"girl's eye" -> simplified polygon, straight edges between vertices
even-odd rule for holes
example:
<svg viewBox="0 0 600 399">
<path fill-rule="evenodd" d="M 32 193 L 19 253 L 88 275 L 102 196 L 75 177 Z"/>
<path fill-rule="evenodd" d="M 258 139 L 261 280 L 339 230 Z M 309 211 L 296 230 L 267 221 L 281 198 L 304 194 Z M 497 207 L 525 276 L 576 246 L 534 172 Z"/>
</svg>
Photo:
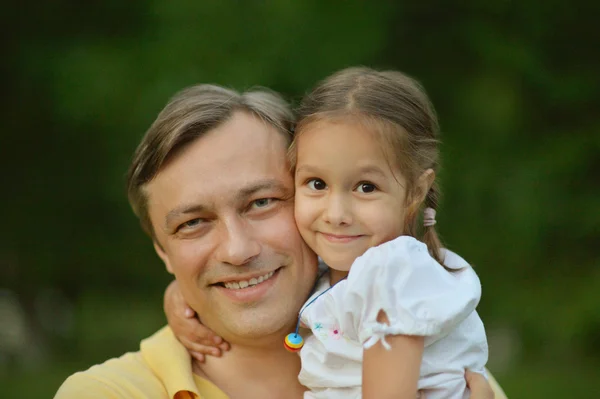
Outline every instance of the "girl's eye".
<svg viewBox="0 0 600 399">
<path fill-rule="evenodd" d="M 326 185 L 324 181 L 320 179 L 311 179 L 307 184 L 310 189 L 314 190 L 318 190 L 318 191 L 326 189 L 327 186 Z"/>
<path fill-rule="evenodd" d="M 377 189 L 375 185 L 370 183 L 360 183 L 357 187 L 357 191 L 363 193 L 371 193 L 375 191 Z"/>
</svg>

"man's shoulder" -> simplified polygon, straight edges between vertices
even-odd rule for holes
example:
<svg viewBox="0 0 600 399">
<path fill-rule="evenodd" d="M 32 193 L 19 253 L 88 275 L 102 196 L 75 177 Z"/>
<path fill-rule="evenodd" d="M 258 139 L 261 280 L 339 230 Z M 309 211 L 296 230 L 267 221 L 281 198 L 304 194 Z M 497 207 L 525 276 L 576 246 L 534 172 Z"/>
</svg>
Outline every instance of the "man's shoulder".
<svg viewBox="0 0 600 399">
<path fill-rule="evenodd" d="M 144 360 L 141 352 L 132 352 L 91 367 L 87 370 L 73 374 L 63 383 L 56 394 L 55 399 L 88 398 L 97 399 L 120 398 L 168 398 L 167 393 L 163 384 Z"/>
</svg>

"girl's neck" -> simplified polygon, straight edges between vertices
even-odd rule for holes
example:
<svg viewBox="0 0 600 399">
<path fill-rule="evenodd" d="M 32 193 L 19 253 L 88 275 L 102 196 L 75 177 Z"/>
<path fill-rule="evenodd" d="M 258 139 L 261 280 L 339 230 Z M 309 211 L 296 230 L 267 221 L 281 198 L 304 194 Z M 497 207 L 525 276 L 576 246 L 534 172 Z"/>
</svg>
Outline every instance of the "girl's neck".
<svg viewBox="0 0 600 399">
<path fill-rule="evenodd" d="M 330 280 L 330 285 L 336 284 L 338 282 L 347 277 L 349 272 L 347 271 L 341 271 L 331 268 L 330 269 L 330 276 L 329 274 Z"/>
</svg>

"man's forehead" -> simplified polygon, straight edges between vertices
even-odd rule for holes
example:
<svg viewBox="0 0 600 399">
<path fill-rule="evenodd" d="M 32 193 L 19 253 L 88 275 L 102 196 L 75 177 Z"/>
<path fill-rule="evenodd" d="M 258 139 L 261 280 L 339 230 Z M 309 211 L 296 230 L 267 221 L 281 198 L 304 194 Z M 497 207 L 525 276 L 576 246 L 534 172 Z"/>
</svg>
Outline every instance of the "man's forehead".
<svg viewBox="0 0 600 399">
<path fill-rule="evenodd" d="M 285 163 L 286 144 L 284 136 L 273 127 L 256 117 L 243 112 L 238 112 L 229 120 L 223 124 L 203 134 L 199 137 L 188 143 L 180 150 L 161 168 L 156 177 L 162 174 L 181 173 L 193 169 L 195 174 L 208 175 L 220 174 L 237 165 L 245 163 L 244 168 L 253 168 L 266 162 L 270 163 L 269 168 L 276 168 L 283 167 Z"/>
<path fill-rule="evenodd" d="M 192 142 L 165 165 L 146 188 L 150 213 L 159 208 L 162 214 L 174 212 L 178 209 L 193 209 L 199 206 L 214 208 L 219 205 L 238 202 L 259 191 L 275 190 L 284 191 L 293 190 L 293 183 L 287 162 L 285 141 L 281 133 L 255 118 L 243 114 Z"/>
<path fill-rule="evenodd" d="M 280 191 L 293 190 L 293 180 L 289 168 L 274 159 L 269 160 L 268 157 L 256 158 L 256 162 L 247 162 L 238 158 L 236 162 L 228 163 L 215 163 L 214 168 L 207 168 L 201 167 L 204 162 L 186 164 L 188 167 L 162 171 L 147 185 L 145 190 L 150 204 L 158 201 L 164 203 L 201 202 L 214 207 L 213 203 L 223 203 L 238 202 L 261 191 Z"/>
<path fill-rule="evenodd" d="M 273 195 L 279 195 L 283 197 L 291 197 L 293 194 L 293 187 L 280 179 L 272 178 L 266 178 L 253 181 L 249 181 L 240 186 L 233 185 L 234 190 L 231 190 L 230 195 L 222 196 L 203 196 L 200 194 L 193 199 L 183 203 L 168 211 L 167 215 L 167 219 L 173 218 L 182 214 L 203 211 L 213 211 L 217 209 L 221 206 L 236 206 L 240 204 L 245 204 L 256 196 L 260 196 L 263 193 Z"/>
</svg>

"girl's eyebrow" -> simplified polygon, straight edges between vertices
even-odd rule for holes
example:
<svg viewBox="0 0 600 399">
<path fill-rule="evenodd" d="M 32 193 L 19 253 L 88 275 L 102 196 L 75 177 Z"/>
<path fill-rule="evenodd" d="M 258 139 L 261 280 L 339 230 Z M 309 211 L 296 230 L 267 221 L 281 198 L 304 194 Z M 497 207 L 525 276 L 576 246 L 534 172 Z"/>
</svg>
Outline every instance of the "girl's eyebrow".
<svg viewBox="0 0 600 399">
<path fill-rule="evenodd" d="M 296 174 L 301 173 L 299 172 L 311 173 L 315 173 L 319 171 L 319 169 L 318 168 L 311 165 L 303 165 L 301 166 L 296 168 Z"/>
<path fill-rule="evenodd" d="M 386 177 L 386 174 L 380 167 L 370 164 L 362 166 L 357 169 L 357 174 L 366 174 L 377 175 L 381 177 Z M 296 174 L 299 174 L 300 172 L 309 173 L 317 173 L 321 170 L 319 168 L 311 165 L 302 165 L 296 169 Z"/>
<path fill-rule="evenodd" d="M 360 167 L 358 170 L 359 174 L 363 174 L 376 175 L 382 178 L 384 178 L 387 176 L 385 172 L 380 168 L 378 166 L 372 165 L 367 165 Z"/>
</svg>

